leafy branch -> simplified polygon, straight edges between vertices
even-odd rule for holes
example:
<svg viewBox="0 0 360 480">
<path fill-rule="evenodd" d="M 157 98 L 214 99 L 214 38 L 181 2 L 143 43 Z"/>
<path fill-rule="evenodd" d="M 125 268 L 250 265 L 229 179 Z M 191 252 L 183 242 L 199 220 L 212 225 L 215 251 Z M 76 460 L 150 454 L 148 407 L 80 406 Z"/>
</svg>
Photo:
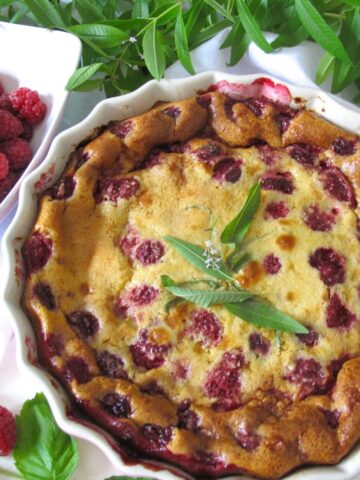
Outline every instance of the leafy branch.
<svg viewBox="0 0 360 480">
<path fill-rule="evenodd" d="M 229 65 L 235 65 L 246 52 L 251 41 L 268 54 L 279 48 L 297 45 L 307 39 L 323 47 L 324 53 L 317 68 L 316 81 L 319 85 L 332 76 L 332 92 L 337 93 L 353 83 L 359 90 L 354 102 L 360 99 L 360 60 L 358 53 L 360 46 L 360 4 L 358 0 L 327 0 L 314 2 L 309 0 L 193 0 L 187 2 L 180 0 L 76 0 L 68 2 L 41 0 L 0 0 L 0 20 L 15 22 L 33 23 L 47 28 L 55 28 L 70 32 L 79 37 L 83 44 L 82 60 L 78 71 L 70 78 L 67 86 L 69 90 L 84 91 L 103 88 L 107 96 L 119 95 L 133 90 L 152 78 L 160 79 L 169 65 L 178 60 L 190 74 L 196 73 L 189 52 L 213 37 L 223 29 L 229 27 L 229 32 L 221 48 L 230 48 Z M 270 44 L 263 34 L 264 30 L 278 35 Z"/>
</svg>

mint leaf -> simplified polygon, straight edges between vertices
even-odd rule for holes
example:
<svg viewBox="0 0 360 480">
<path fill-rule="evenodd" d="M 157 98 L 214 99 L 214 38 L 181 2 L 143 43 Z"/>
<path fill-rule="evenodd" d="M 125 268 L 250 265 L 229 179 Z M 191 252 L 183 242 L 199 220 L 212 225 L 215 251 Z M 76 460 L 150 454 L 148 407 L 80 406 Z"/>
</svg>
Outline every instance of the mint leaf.
<svg viewBox="0 0 360 480">
<path fill-rule="evenodd" d="M 68 31 L 77 35 L 82 39 L 87 39 L 92 41 L 102 48 L 109 48 L 117 46 L 123 41 L 127 39 L 128 35 L 124 32 L 119 29 L 109 25 L 93 24 L 79 24 L 67 28 Z"/>
<path fill-rule="evenodd" d="M 195 72 L 191 59 L 189 52 L 189 48 L 187 35 L 181 11 L 178 14 L 175 26 L 175 39 L 176 51 L 181 63 L 187 71 L 191 74 L 195 74 Z"/>
<path fill-rule="evenodd" d="M 273 50 L 272 46 L 268 43 L 262 32 L 260 27 L 256 21 L 247 5 L 244 0 L 236 0 L 238 12 L 242 23 L 245 30 L 248 34 L 251 39 L 257 44 L 257 46 L 267 53 L 271 53 Z"/>
<path fill-rule="evenodd" d="M 295 0 L 295 7 L 298 15 L 302 22 L 304 27 L 312 38 L 327 51 L 343 62 L 352 64 L 352 62 L 342 43 L 318 11 L 310 0 Z"/>
<path fill-rule="evenodd" d="M 201 271 L 209 275 L 221 280 L 233 281 L 233 276 L 232 278 L 231 272 L 225 263 L 220 259 L 218 265 L 218 269 L 211 268 L 206 266 L 206 261 L 205 250 L 201 247 L 197 245 L 182 240 L 175 237 L 169 236 L 164 236 L 165 239 L 183 258 Z"/>
<path fill-rule="evenodd" d="M 152 76 L 158 80 L 160 80 L 162 76 L 165 69 L 165 56 L 162 47 L 159 35 L 157 31 L 155 22 L 152 22 L 150 26 L 146 31 L 143 37 L 143 49 L 144 59 L 147 67 Z"/>
<path fill-rule="evenodd" d="M 261 194 L 260 182 L 251 187 L 244 205 L 237 216 L 226 226 L 220 237 L 222 243 L 240 243 L 247 233 L 251 225 L 254 216 L 260 204 Z"/>
<path fill-rule="evenodd" d="M 103 64 L 101 63 L 97 63 L 79 68 L 75 71 L 69 79 L 67 84 L 65 88 L 70 91 L 76 89 L 83 84 L 96 73 Z"/>
<path fill-rule="evenodd" d="M 267 302 L 253 298 L 238 304 L 224 304 L 224 306 L 229 312 L 247 322 L 259 327 L 268 328 L 291 333 L 308 333 L 308 330 L 300 323 L 286 314 L 278 310 Z"/>
<path fill-rule="evenodd" d="M 205 308 L 214 304 L 221 304 L 242 302 L 254 296 L 255 295 L 244 290 L 215 290 L 211 291 L 207 290 L 196 290 L 175 285 L 166 287 L 167 290 L 174 295 L 182 298 L 190 302 L 195 303 Z"/>
<path fill-rule="evenodd" d="M 78 462 L 78 455 L 77 446 L 75 440 L 58 428 L 45 397 L 42 393 L 38 393 L 34 398 L 25 402 L 20 413 L 16 419 L 16 423 L 18 439 L 13 453 L 16 466 L 26 480 L 34 480 L 46 479 L 68 480 L 75 469 Z"/>
</svg>

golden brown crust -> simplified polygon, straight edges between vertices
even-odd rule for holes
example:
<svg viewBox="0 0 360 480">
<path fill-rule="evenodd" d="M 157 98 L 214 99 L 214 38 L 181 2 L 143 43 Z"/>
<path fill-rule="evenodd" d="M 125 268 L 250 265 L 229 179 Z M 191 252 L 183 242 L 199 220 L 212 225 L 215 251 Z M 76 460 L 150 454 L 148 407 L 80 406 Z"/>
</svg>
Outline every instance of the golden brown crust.
<svg viewBox="0 0 360 480">
<path fill-rule="evenodd" d="M 134 175 L 151 150 L 159 145 L 189 141 L 190 156 L 205 144 L 219 142 L 227 155 L 235 156 L 237 147 L 247 147 L 260 140 L 277 149 L 295 144 L 310 144 L 327 150 L 320 153 L 319 162 L 328 162 L 342 170 L 353 186 L 359 201 L 360 175 L 359 154 L 346 155 L 334 153 L 332 145 L 340 138 L 355 142 L 357 138 L 306 110 L 291 113 L 287 128 L 283 133 L 277 119 L 278 107 L 270 103 L 266 104 L 261 116 L 257 116 L 246 103 L 238 102 L 226 107 L 229 97 L 213 91 L 209 108 L 200 105 L 196 98 L 160 105 L 145 113 L 126 121 L 114 122 L 101 134 L 71 156 L 64 175 L 76 178 L 77 188 L 72 201 L 51 198 L 51 192 L 45 192 L 40 201 L 39 215 L 30 235 L 38 232 L 53 239 L 53 259 L 43 268 L 32 271 L 29 265 L 23 300 L 24 308 L 34 324 L 43 361 L 64 383 L 83 409 L 101 425 L 145 454 L 154 455 L 179 465 L 197 475 L 217 475 L 237 471 L 273 480 L 302 464 L 333 464 L 339 461 L 360 438 L 360 352 L 351 352 L 352 359 L 348 360 L 344 351 L 339 367 L 326 391 L 302 397 L 291 384 L 288 392 L 279 392 L 266 386 L 259 388 L 242 404 L 225 411 L 216 409 L 209 400 L 193 404 L 191 410 L 198 420 L 190 427 L 184 421 L 178 399 L 158 392 L 147 392 L 146 387 L 154 380 L 165 379 L 165 373 L 155 368 L 131 378 L 126 374 L 112 379 L 101 371 L 96 343 L 84 338 L 68 324 L 74 305 L 85 305 L 91 300 L 95 312 L 100 311 L 102 294 L 114 303 L 114 292 L 121 291 L 131 279 L 132 272 L 126 270 L 129 262 L 119 250 L 110 250 L 110 246 L 119 242 L 129 226 L 115 210 L 109 216 L 110 202 L 102 210 L 98 210 L 96 197 L 85 192 L 96 192 L 103 178 L 125 178 L 129 171 Z M 173 183 L 159 180 L 165 200 L 176 187 L 179 205 L 187 195 L 191 201 L 196 189 L 190 185 L 187 170 L 181 166 L 176 151 L 166 153 Z M 184 305 L 167 315 L 164 326 L 151 325 L 149 330 L 153 343 L 165 347 L 171 341 L 181 342 L 183 333 L 174 340 L 172 336 L 189 315 L 189 308 Z M 121 326 L 112 311 L 103 318 L 126 345 L 133 345 L 144 317 L 137 317 L 138 325 L 124 321 Z M 99 407 L 109 393 L 131 399 L 131 414 L 117 419 Z M 61 278 L 61 294 L 54 304 L 33 294 L 38 282 L 46 285 L 55 275 Z M 141 186 L 137 194 L 143 218 L 151 218 L 155 197 L 151 189 Z M 240 275 L 239 280 L 256 287 L 264 276 L 263 266 L 254 262 Z M 150 424 L 160 426 L 167 443 L 156 449 L 144 432 L 144 427 Z M 197 210 L 192 218 L 194 236 L 200 224 L 206 224 L 206 213 Z M 85 363 L 78 377 L 68 365 L 74 357 L 80 357 Z M 206 127 L 212 129 L 213 140 L 192 138 Z M 356 222 L 349 199 L 344 215 L 352 226 Z M 277 237 L 277 246 L 284 251 L 284 236 L 288 241 L 292 233 Z M 308 166 L 300 166 L 293 160 L 295 170 L 309 176 Z M 233 345 L 230 339 L 219 345 L 225 351 Z M 103 345 L 110 344 L 113 333 L 110 329 L 108 339 L 102 338 Z M 110 277 L 111 270 L 122 272 L 122 278 Z M 95 248 L 104 251 L 100 261 L 93 252 Z M 200 175 L 189 159 L 189 168 L 194 175 Z M 29 247 L 24 247 L 24 258 L 29 264 Z M 323 296 L 328 302 L 330 289 L 323 287 Z M 159 217 L 158 236 L 163 234 L 162 221 Z M 199 452 L 208 453 L 207 460 L 199 460 Z M 207 174 L 212 168 L 205 163 L 201 171 Z M 67 226 L 76 219 L 77 225 L 73 232 Z M 254 165 L 249 165 L 247 172 L 258 174 Z M 224 201 L 231 203 L 231 192 L 224 194 Z M 297 292 L 287 292 L 287 299 L 296 298 Z M 194 349 L 194 354 L 204 348 L 198 343 Z M 290 219 L 282 222 L 284 228 L 292 223 Z M 172 222 L 181 222 L 175 213 Z M 57 252 L 68 252 L 63 257 Z M 101 295 L 97 291 L 103 284 Z M 167 219 L 164 209 L 164 223 Z"/>
</svg>

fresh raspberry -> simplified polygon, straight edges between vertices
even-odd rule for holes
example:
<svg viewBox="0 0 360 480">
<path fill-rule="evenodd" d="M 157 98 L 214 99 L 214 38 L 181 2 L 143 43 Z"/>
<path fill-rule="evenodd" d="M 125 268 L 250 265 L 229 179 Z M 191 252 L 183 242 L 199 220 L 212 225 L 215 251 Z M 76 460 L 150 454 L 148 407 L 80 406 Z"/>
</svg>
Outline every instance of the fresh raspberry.
<svg viewBox="0 0 360 480">
<path fill-rule="evenodd" d="M 47 107 L 42 101 L 37 91 L 34 91 L 28 88 L 24 87 L 20 87 L 9 94 L 10 101 L 14 109 L 19 113 L 20 117 L 26 119 L 29 123 L 33 125 L 41 122 L 46 114 Z"/>
<path fill-rule="evenodd" d="M 4 89 L 1 83 L 0 84 L 0 95 L 2 95 L 4 91 Z"/>
<path fill-rule="evenodd" d="M 33 126 L 25 120 L 23 118 L 21 121 L 23 129 L 23 131 L 20 136 L 20 137 L 27 141 L 29 141 L 32 139 L 33 135 Z"/>
<path fill-rule="evenodd" d="M 18 172 L 12 172 L 10 171 L 8 175 L 4 179 L 0 180 L 0 202 L 5 198 L 17 181 L 20 175 Z"/>
<path fill-rule="evenodd" d="M 15 138 L 20 135 L 23 131 L 23 127 L 20 121 L 13 115 L 9 111 L 5 110 L 0 110 L 0 140 L 6 140 L 10 139 Z"/>
<path fill-rule="evenodd" d="M 15 171 L 24 169 L 30 161 L 32 157 L 32 153 L 29 144 L 26 140 L 19 138 L 14 138 L 4 142 L 0 144 L 0 151 L 5 154 L 8 159 L 10 168 Z"/>
<path fill-rule="evenodd" d="M 14 116 L 17 113 L 13 108 L 8 94 L 2 93 L 4 94 L 0 95 L 0 109 L 2 110 L 6 110 L 13 114 Z"/>
<path fill-rule="evenodd" d="M 16 429 L 15 418 L 9 410 L 4 407 L 0 406 L 0 456 L 5 456 L 10 454 L 14 447 L 16 440 Z"/>
<path fill-rule="evenodd" d="M 9 166 L 7 157 L 4 154 L 0 153 L 0 180 L 1 180 L 5 179 L 8 175 L 9 171 Z"/>
</svg>

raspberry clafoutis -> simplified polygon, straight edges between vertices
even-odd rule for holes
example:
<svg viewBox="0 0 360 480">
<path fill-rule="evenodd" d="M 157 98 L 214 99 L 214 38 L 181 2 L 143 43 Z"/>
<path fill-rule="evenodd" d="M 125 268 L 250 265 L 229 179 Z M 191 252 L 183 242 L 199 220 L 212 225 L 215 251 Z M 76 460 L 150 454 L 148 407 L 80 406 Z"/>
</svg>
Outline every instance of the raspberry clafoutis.
<svg viewBox="0 0 360 480">
<path fill-rule="evenodd" d="M 288 88 L 260 78 L 248 86 L 221 81 L 190 99 L 160 104 L 138 116 L 112 122 L 72 153 L 61 177 L 40 195 L 38 215 L 22 249 L 26 273 L 23 307 L 35 327 L 41 363 L 62 382 L 72 400 L 93 422 L 111 433 L 133 458 L 162 460 L 197 477 L 208 478 L 240 473 L 268 479 L 279 478 L 302 464 L 337 464 L 358 440 L 360 429 L 360 265 L 360 246 L 358 213 L 360 166 L 360 139 L 300 105 L 294 107 Z M 269 312 L 275 312 L 277 323 L 268 321 Z"/>
</svg>

